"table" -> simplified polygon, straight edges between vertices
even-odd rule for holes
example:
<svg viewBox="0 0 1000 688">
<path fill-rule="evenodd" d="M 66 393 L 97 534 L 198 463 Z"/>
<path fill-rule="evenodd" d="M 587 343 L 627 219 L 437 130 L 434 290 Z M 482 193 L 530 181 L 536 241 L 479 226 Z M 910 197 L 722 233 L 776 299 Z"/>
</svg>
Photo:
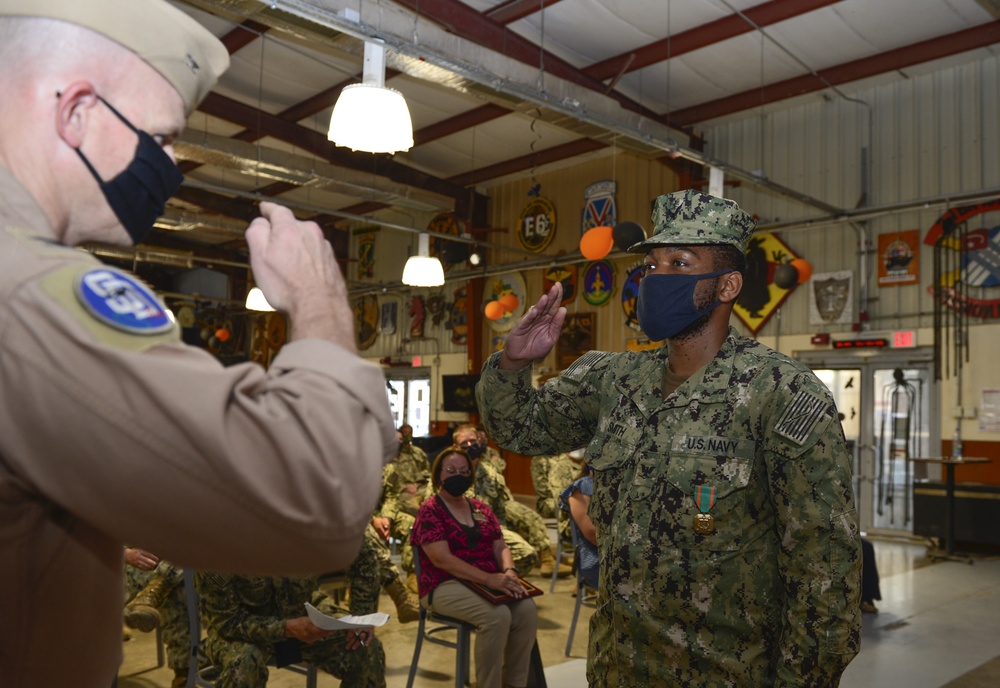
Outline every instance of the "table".
<svg viewBox="0 0 1000 688">
<path fill-rule="evenodd" d="M 954 533 L 955 516 L 954 477 L 955 467 L 959 465 L 991 463 L 991 459 L 984 457 L 963 457 L 959 458 L 947 457 L 910 457 L 906 459 L 913 462 L 936 463 L 944 465 L 946 469 L 946 515 L 945 522 L 946 544 L 946 555 L 950 558 L 955 558 L 954 547 L 955 538 Z"/>
</svg>

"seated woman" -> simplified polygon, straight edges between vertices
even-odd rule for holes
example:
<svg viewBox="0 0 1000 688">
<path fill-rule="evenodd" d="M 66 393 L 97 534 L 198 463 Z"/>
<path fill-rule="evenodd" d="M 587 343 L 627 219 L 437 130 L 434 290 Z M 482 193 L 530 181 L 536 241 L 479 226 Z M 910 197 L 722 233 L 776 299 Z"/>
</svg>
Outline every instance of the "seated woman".
<svg viewBox="0 0 1000 688">
<path fill-rule="evenodd" d="M 433 612 L 452 617 L 474 624 L 476 628 L 475 653 L 476 685 L 480 688 L 499 688 L 503 685 L 521 688 L 527 685 L 531 652 L 536 639 L 537 609 L 521 584 L 510 552 L 502 537 L 498 520 L 486 504 L 463 496 L 472 481 L 473 463 L 466 451 L 454 446 L 446 449 L 437 456 L 431 468 L 431 479 L 436 495 L 421 505 L 411 534 L 411 543 L 419 548 L 419 592 L 422 604 Z M 516 599 L 504 604 L 493 604 L 464 585 L 460 580 L 476 582 L 501 591 Z"/>
<path fill-rule="evenodd" d="M 584 466 L 583 474 L 561 493 L 560 500 L 562 508 L 570 512 L 573 527 L 576 531 L 576 553 L 580 576 L 586 585 L 596 590 L 598 585 L 599 556 L 597 548 L 596 529 L 588 513 L 589 506 L 593 491 L 593 477 L 589 466 Z"/>
</svg>

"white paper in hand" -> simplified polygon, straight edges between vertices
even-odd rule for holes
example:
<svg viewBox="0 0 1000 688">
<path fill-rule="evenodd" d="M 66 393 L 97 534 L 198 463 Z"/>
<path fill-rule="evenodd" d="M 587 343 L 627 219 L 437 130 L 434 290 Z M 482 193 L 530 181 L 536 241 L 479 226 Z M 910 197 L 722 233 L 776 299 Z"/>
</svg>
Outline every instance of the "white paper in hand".
<svg viewBox="0 0 1000 688">
<path fill-rule="evenodd" d="M 311 622 L 318 627 L 327 630 L 346 630 L 363 627 L 376 627 L 384 625 L 389 620 L 389 615 L 385 613 L 376 613 L 359 616 L 345 616 L 337 618 L 325 614 L 309 603 L 305 603 L 307 614 Z"/>
</svg>

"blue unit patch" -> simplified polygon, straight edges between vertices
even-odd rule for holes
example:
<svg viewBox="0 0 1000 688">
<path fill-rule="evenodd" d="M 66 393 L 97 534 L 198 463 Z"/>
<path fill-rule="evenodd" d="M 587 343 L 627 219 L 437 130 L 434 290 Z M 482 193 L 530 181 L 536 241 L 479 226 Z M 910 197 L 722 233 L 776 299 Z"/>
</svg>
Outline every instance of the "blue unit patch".
<svg viewBox="0 0 1000 688">
<path fill-rule="evenodd" d="M 136 278 L 125 273 L 105 268 L 90 270 L 78 279 L 75 290 L 79 300 L 86 310 L 98 320 L 114 328 L 131 334 L 152 335 L 167 332 L 175 326 L 173 319 L 150 288 Z"/>
</svg>

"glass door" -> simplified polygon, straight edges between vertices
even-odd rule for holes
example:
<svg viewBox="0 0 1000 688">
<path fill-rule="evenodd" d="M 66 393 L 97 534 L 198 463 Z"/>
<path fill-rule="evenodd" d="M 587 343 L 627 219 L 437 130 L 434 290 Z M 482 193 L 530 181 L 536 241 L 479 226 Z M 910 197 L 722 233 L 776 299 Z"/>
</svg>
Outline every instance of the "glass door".
<svg viewBox="0 0 1000 688">
<path fill-rule="evenodd" d="M 412 369 L 403 374 L 399 371 L 389 371 L 387 381 L 390 407 L 396 429 L 406 423 L 413 427 L 413 437 L 426 437 L 430 432 L 430 378 L 426 369 Z"/>
<path fill-rule="evenodd" d="M 863 531 L 883 531 L 912 533 L 913 510 L 912 505 L 913 481 L 925 479 L 925 464 L 915 463 L 907 459 L 933 454 L 931 448 L 939 444 L 938 420 L 930 350 L 911 349 L 887 351 L 860 357 L 852 352 L 802 352 L 796 357 L 807 364 L 830 389 L 841 414 L 844 433 L 853 456 L 855 498 Z"/>
</svg>

